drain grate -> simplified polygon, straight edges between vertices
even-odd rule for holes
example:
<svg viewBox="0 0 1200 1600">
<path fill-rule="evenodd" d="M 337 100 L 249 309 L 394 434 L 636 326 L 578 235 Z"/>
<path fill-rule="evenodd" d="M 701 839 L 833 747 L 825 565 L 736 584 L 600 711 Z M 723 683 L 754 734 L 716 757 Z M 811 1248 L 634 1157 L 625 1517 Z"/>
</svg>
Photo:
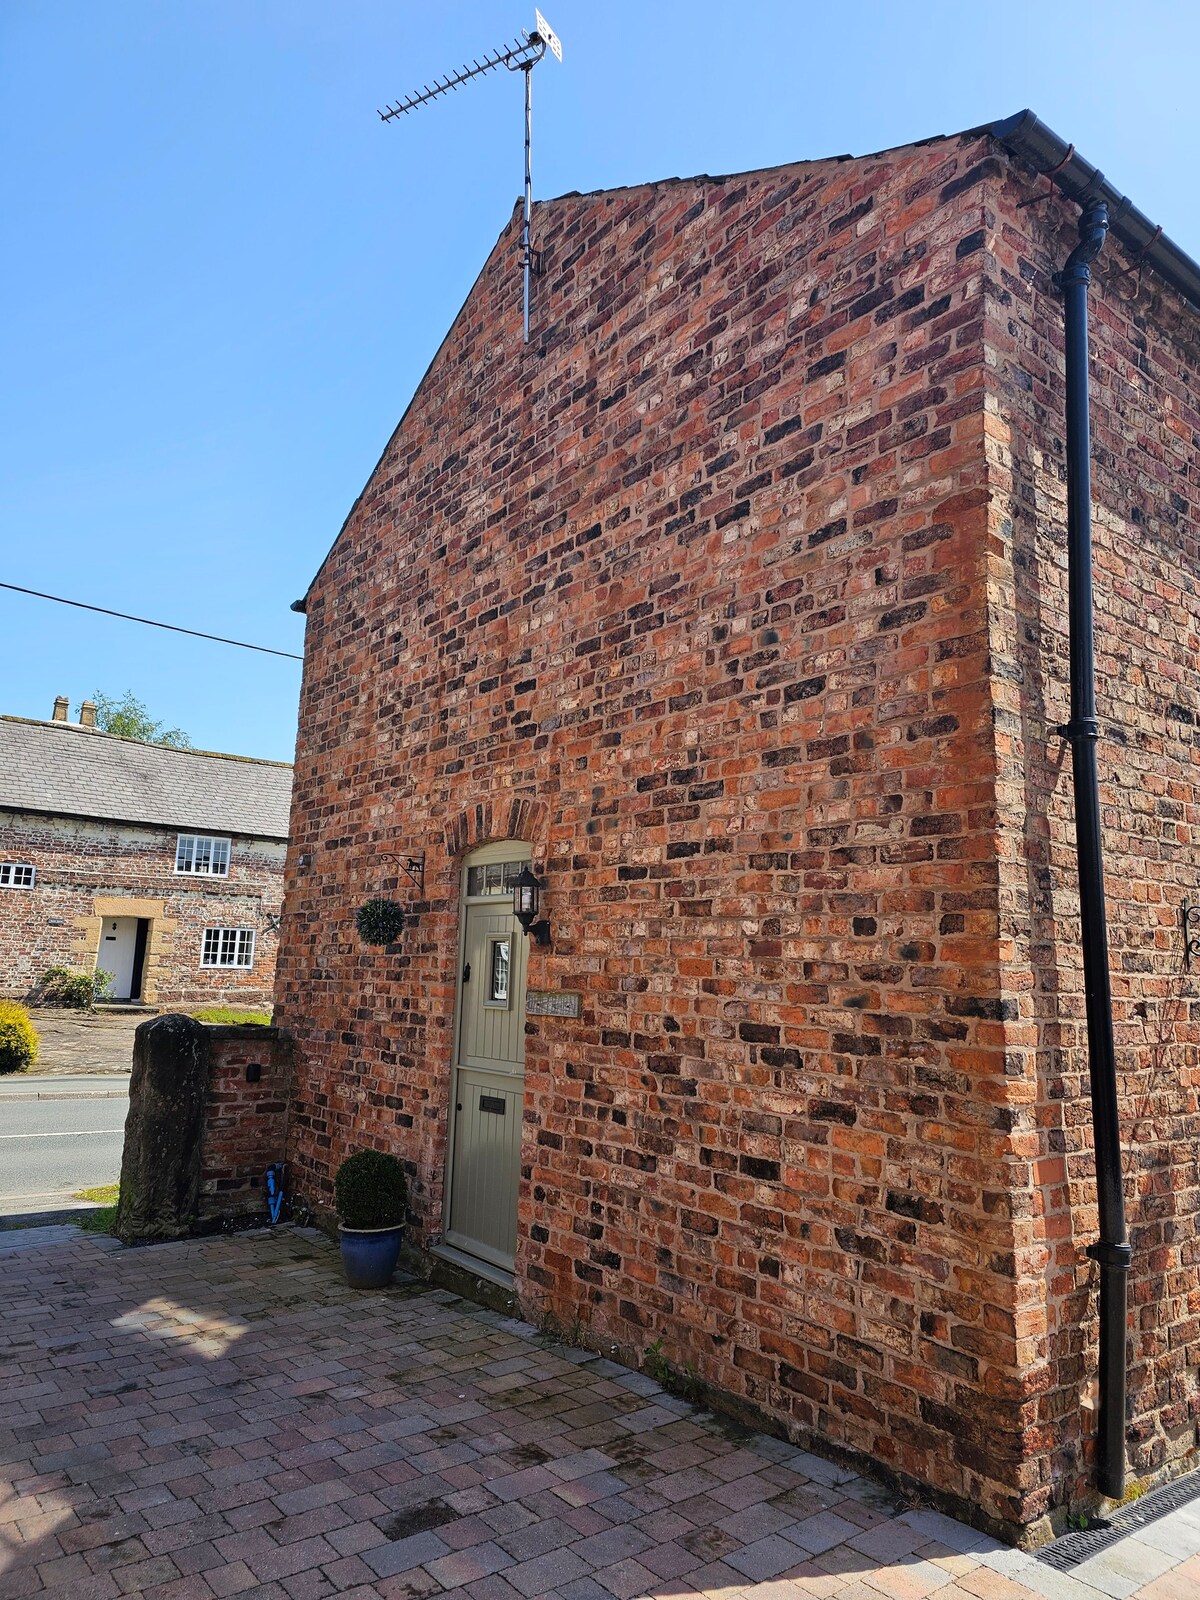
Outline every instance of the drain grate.
<svg viewBox="0 0 1200 1600">
<path fill-rule="evenodd" d="M 1194 1472 L 1149 1493 L 1117 1512 L 1108 1520 L 1098 1520 L 1092 1527 L 1066 1534 L 1036 1552 L 1037 1559 L 1061 1571 L 1069 1571 L 1137 1529 L 1200 1497 L 1200 1472 Z"/>
</svg>

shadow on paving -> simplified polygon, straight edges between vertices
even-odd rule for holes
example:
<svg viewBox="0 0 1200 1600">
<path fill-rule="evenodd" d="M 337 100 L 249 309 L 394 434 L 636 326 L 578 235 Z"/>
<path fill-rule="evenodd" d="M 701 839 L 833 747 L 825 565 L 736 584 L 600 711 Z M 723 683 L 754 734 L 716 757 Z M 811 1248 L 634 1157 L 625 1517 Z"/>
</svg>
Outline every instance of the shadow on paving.
<svg viewBox="0 0 1200 1600">
<path fill-rule="evenodd" d="M 321 1236 L 288 1228 L 132 1250 L 89 1236 L 0 1254 L 7 1307 L 0 1335 L 0 1459 L 8 1487 L 0 1504 L 1 1600 L 46 1594 L 92 1600 L 135 1594 L 181 1600 L 240 1595 L 309 1600 L 328 1595 L 419 1597 L 451 1590 L 482 1600 L 708 1595 L 852 1597 L 865 1578 L 876 1595 L 990 1595 L 998 1575 L 1030 1560 L 933 1511 L 900 1511 L 878 1485 L 774 1439 L 735 1429 L 663 1392 L 653 1381 L 583 1351 L 545 1343 L 533 1329 L 419 1284 L 364 1296 L 344 1287 L 335 1250 Z"/>
</svg>

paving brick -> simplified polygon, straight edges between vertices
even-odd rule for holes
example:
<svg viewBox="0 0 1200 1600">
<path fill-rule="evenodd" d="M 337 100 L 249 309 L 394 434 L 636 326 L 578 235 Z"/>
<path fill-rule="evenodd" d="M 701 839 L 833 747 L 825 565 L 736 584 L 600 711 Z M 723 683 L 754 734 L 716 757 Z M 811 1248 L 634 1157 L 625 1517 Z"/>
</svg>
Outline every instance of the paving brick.
<svg viewBox="0 0 1200 1600">
<path fill-rule="evenodd" d="M 525 1527 L 496 1535 L 496 1542 L 518 1562 L 524 1562 L 549 1551 L 569 1547 L 578 1539 L 578 1531 L 562 1518 L 551 1516 L 531 1522 Z"/>
<path fill-rule="evenodd" d="M 1138 1591 L 1138 1600 L 1194 1600 L 1195 1595 L 1200 1593 L 1200 1555 L 1194 1555 L 1169 1571 L 1155 1578 Z"/>
<path fill-rule="evenodd" d="M 776 1534 L 771 1534 L 744 1545 L 722 1558 L 726 1564 L 755 1582 L 774 1578 L 799 1566 L 803 1561 L 804 1555 L 792 1542 Z"/>
<path fill-rule="evenodd" d="M 593 1568 L 604 1568 L 630 1557 L 634 1557 L 651 1546 L 653 1541 L 632 1523 L 613 1528 L 576 1542 L 571 1546 L 572 1550 Z"/>
<path fill-rule="evenodd" d="M 380 1577 L 387 1577 L 410 1570 L 450 1553 L 449 1548 L 434 1532 L 428 1531 L 390 1542 L 362 1552 L 362 1559 Z"/>
<path fill-rule="evenodd" d="M 797 1520 L 791 1510 L 778 1507 L 765 1502 L 761 1502 L 738 1511 L 725 1515 L 716 1523 L 716 1527 L 740 1543 L 749 1544 L 759 1539 L 797 1526 Z M 858 1531 L 849 1528 L 847 1532 Z"/>
<path fill-rule="evenodd" d="M 496 1544 L 489 1542 L 454 1551 L 443 1557 L 425 1562 L 426 1568 L 444 1589 L 448 1590 L 474 1583 L 513 1565 L 513 1558 Z"/>
<path fill-rule="evenodd" d="M 214 1594 L 223 1600 L 227 1597 L 240 1594 L 256 1585 L 256 1579 L 248 1566 L 241 1560 L 224 1563 L 219 1567 L 208 1570 L 205 1575 L 206 1581 Z"/>
<path fill-rule="evenodd" d="M 517 1591 L 533 1600 L 534 1596 L 548 1592 L 560 1584 L 589 1574 L 590 1570 L 586 1563 L 571 1550 L 557 1550 L 516 1565 L 506 1570 L 504 1577 Z"/>
<path fill-rule="evenodd" d="M 857 1536 L 862 1530 L 858 1524 L 831 1512 L 820 1512 L 812 1516 L 791 1522 L 783 1531 L 786 1537 L 811 1554 L 819 1554 Z"/>
<path fill-rule="evenodd" d="M 465 1595 L 512 1597 L 714 1593 L 791 1600 L 966 1600 L 1093 1600 L 1135 1593 L 1118 1571 L 1121 1562 L 1167 1569 L 1142 1584 L 1149 1600 L 1190 1600 L 1200 1568 L 1200 1522 L 1182 1511 L 1163 1521 L 1165 1550 L 1133 1538 L 1113 1547 L 1109 1589 L 1084 1584 L 935 1512 L 895 1513 L 886 1493 L 865 1496 L 861 1480 L 809 1481 L 804 1460 L 779 1441 L 751 1439 L 752 1448 L 731 1451 L 714 1421 L 675 1415 L 637 1437 L 640 1461 L 651 1463 L 649 1483 L 624 1482 L 624 1463 L 533 1489 L 523 1500 L 498 1502 L 485 1487 L 451 1492 L 432 1452 L 416 1453 L 396 1483 L 362 1494 L 359 1474 L 340 1475 L 344 1451 L 295 1463 L 330 1428 L 389 1427 L 417 1405 L 430 1426 L 409 1437 L 423 1442 L 473 1389 L 473 1366 L 520 1364 L 532 1408 L 562 1400 L 577 1410 L 579 1364 L 540 1351 L 532 1364 L 527 1342 L 465 1305 L 434 1294 L 374 1302 L 383 1312 L 368 1314 L 342 1283 L 335 1255 L 323 1241 L 287 1233 L 160 1248 L 152 1256 L 163 1293 L 178 1304 L 262 1309 L 221 1371 L 231 1381 L 241 1360 L 256 1376 L 256 1393 L 280 1395 L 270 1449 L 257 1469 L 269 1480 L 322 1488 L 285 1515 L 270 1500 L 213 1510 L 204 1492 L 176 1499 L 172 1490 L 196 1477 L 185 1439 L 153 1448 L 184 1470 L 159 1482 L 109 1495 L 103 1475 L 80 1483 L 51 1475 L 4 1503 L 3 1529 L 18 1535 L 0 1584 L 0 1600 L 47 1594 L 83 1600 L 161 1593 L 168 1600 L 254 1595 L 263 1600 L 317 1600 L 334 1593 L 412 1600 L 451 1586 Z M 91 1242 L 81 1237 L 60 1246 L 51 1275 L 29 1263 L 30 1311 L 44 1321 L 63 1320 L 59 1284 L 78 1276 L 92 1284 L 96 1303 L 68 1308 L 105 1347 L 89 1372 L 130 1365 L 130 1352 L 160 1341 L 155 1328 L 117 1329 L 119 1306 L 143 1301 L 146 1252 L 117 1252 L 97 1276 Z M 474 1422 L 497 1456 L 554 1435 L 499 1397 Z M 330 1340 L 347 1380 L 335 1409 L 323 1388 L 306 1393 L 294 1376 Z M 586 1433 L 619 1421 L 629 1392 L 605 1376 L 588 1389 Z M 74 1404 L 72 1366 L 33 1346 L 11 1366 L 62 1372 L 62 1385 L 51 1385 L 55 1417 Z M 138 1427 L 178 1408 L 181 1380 L 168 1372 L 139 1394 Z M 396 1370 L 399 1347 L 431 1357 L 402 1393 L 379 1385 L 378 1374 Z M 666 1468 L 667 1480 L 704 1472 L 711 1491 L 670 1503 L 652 1489 Z M 440 1525 L 392 1540 L 377 1524 L 432 1509 Z M 584 1505 L 567 1504 L 560 1493 L 595 1477 L 610 1491 Z M 28 1426 L 49 1439 L 61 1423 L 34 1413 Z M 830 1507 L 869 1513 L 879 1520 L 867 1529 Z M 721 1489 L 744 1483 L 734 1508 L 714 1498 Z M 572 1463 L 584 1453 L 565 1447 L 555 1460 Z M 321 1533 L 325 1520 L 362 1516 Z M 829 1503 L 805 1518 L 815 1495 Z M 158 1526 L 133 1530 L 153 1512 Z"/>
<path fill-rule="evenodd" d="M 261 1582 L 283 1579 L 297 1573 L 317 1569 L 336 1558 L 337 1553 L 323 1537 L 311 1536 L 289 1543 L 275 1545 L 272 1549 L 258 1552 L 246 1557 L 248 1564 Z"/>
</svg>

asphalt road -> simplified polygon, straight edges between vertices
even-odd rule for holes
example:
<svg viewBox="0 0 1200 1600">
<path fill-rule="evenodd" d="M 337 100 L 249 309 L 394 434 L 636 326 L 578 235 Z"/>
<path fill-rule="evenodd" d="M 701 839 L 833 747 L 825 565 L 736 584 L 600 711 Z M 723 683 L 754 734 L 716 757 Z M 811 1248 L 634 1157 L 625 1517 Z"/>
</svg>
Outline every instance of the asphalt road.
<svg viewBox="0 0 1200 1600">
<path fill-rule="evenodd" d="M 26 1077 L 0 1082 L 0 1216 L 61 1209 L 75 1204 L 71 1198 L 75 1191 L 116 1182 L 119 1176 L 124 1126 L 128 1105 L 128 1080 L 105 1075 L 45 1078 Z"/>
</svg>

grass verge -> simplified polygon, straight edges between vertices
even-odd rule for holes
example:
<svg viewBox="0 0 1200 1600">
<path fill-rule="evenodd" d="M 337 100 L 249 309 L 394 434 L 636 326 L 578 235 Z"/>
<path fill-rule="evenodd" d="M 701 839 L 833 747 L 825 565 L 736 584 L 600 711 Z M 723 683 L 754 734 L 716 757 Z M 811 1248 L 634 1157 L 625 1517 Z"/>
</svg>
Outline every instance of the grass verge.
<svg viewBox="0 0 1200 1600">
<path fill-rule="evenodd" d="M 99 1208 L 93 1211 L 79 1213 L 76 1220 L 80 1230 L 101 1234 L 110 1234 L 114 1232 L 117 1210 L 116 1204 Z"/>
<path fill-rule="evenodd" d="M 206 1023 L 225 1025 L 250 1024 L 271 1025 L 271 1013 L 253 1010 L 242 1010 L 224 1007 L 215 1007 L 198 1010 L 188 1014 L 195 1019 Z"/>
<path fill-rule="evenodd" d="M 119 1187 L 116 1183 L 77 1191 L 73 1198 L 95 1202 L 100 1209 L 79 1213 L 76 1219 L 78 1226 L 84 1231 L 108 1235 L 113 1232 L 116 1216 Z"/>
</svg>

